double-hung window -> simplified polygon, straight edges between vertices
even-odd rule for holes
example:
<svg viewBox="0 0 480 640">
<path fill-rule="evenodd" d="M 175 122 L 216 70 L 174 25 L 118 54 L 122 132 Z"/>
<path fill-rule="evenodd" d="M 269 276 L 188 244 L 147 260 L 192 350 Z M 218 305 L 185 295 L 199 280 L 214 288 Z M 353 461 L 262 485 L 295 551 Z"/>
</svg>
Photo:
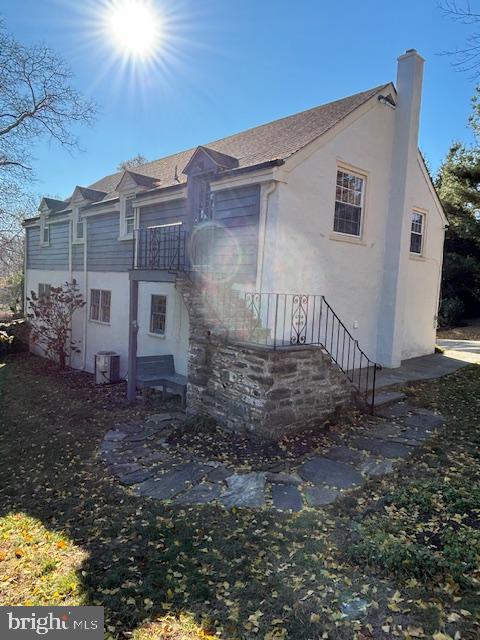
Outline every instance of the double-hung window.
<svg viewBox="0 0 480 640">
<path fill-rule="evenodd" d="M 411 215 L 411 222 L 410 245 L 410 253 L 418 255 L 422 255 L 423 251 L 423 239 L 425 223 L 425 215 L 421 213 L 413 211 Z"/>
<path fill-rule="evenodd" d="M 365 183 L 365 179 L 358 175 L 342 169 L 338 169 L 337 173 L 336 184 L 334 226 L 334 231 L 340 233 L 356 236 L 361 236 Z"/>
<path fill-rule="evenodd" d="M 107 290 L 91 289 L 90 294 L 90 319 L 96 321 L 104 323 L 110 323 L 111 303 L 111 291 Z"/>
<path fill-rule="evenodd" d="M 84 221 L 80 219 L 80 212 L 78 207 L 73 208 L 73 241 L 78 243 L 84 241 Z"/>
<path fill-rule="evenodd" d="M 166 321 L 166 313 L 167 297 L 164 295 L 152 295 L 151 298 L 150 325 L 150 333 L 161 335 L 165 335 Z"/>
<path fill-rule="evenodd" d="M 121 197 L 120 214 L 120 239 L 132 239 L 135 227 L 135 211 L 134 204 L 135 194 L 130 194 Z"/>
<path fill-rule="evenodd" d="M 38 286 L 38 298 L 41 299 L 48 299 L 50 295 L 50 291 L 51 285 L 46 283 L 39 283 Z"/>
<path fill-rule="evenodd" d="M 50 242 L 50 230 L 49 226 L 46 221 L 46 215 L 42 214 L 40 217 L 40 245 L 44 246 L 48 246 Z"/>
</svg>

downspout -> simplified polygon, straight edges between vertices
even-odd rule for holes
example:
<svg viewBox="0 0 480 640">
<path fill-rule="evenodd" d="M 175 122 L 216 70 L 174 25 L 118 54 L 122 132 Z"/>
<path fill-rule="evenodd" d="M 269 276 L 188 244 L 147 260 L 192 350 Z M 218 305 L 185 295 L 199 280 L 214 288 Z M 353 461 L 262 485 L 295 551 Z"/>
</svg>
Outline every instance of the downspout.
<svg viewBox="0 0 480 640">
<path fill-rule="evenodd" d="M 262 291 L 263 276 L 265 253 L 266 242 L 268 223 L 268 204 L 270 195 L 274 192 L 277 186 L 277 182 L 273 180 L 273 182 L 265 186 L 262 191 L 262 197 L 261 208 L 263 212 L 263 234 L 261 251 L 260 268 L 259 276 L 257 279 L 257 290 Z"/>
<path fill-rule="evenodd" d="M 72 244 L 73 240 L 72 235 L 72 220 L 70 220 L 69 223 L 69 280 L 71 283 L 73 278 L 72 261 Z"/>
<path fill-rule="evenodd" d="M 23 285 L 23 314 L 25 318 L 27 314 L 27 245 L 27 229 L 28 228 L 24 227 L 24 251 L 23 268 L 24 272 Z"/>
<path fill-rule="evenodd" d="M 88 252 L 87 248 L 88 242 L 88 217 L 84 217 L 84 222 L 84 270 L 84 287 L 85 295 L 84 316 L 83 339 L 83 364 L 82 369 L 86 371 L 86 364 L 87 350 L 86 348 L 87 344 L 88 310 L 88 281 L 87 258 Z"/>
<path fill-rule="evenodd" d="M 73 241 L 72 232 L 73 234 L 72 227 L 72 221 L 70 218 L 69 223 L 69 278 L 68 280 L 71 284 L 73 280 L 72 261 L 72 239 Z M 73 365 L 72 364 L 72 351 L 70 348 L 68 351 L 68 358 L 69 366 Z M 73 338 L 73 318 L 70 318 L 70 337 Z"/>
</svg>

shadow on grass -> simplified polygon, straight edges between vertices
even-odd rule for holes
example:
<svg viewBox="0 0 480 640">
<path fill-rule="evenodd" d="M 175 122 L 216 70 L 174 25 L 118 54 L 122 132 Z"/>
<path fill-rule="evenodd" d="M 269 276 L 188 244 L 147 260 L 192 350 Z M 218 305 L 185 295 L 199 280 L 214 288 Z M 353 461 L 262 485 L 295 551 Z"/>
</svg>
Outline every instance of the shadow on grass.
<svg viewBox="0 0 480 640">
<path fill-rule="evenodd" d="M 3 462 L 0 472 L 0 515 L 22 512 L 39 520 L 47 529 L 58 531 L 88 554 L 77 573 L 80 582 L 78 602 L 105 606 L 106 625 L 112 635 L 121 636 L 154 616 L 177 612 L 191 613 L 206 630 L 212 632 L 221 627 L 226 637 L 241 637 L 260 628 L 264 635 L 273 619 L 284 618 L 291 638 L 312 637 L 311 613 L 307 601 L 293 610 L 291 606 L 309 573 L 310 556 L 323 557 L 326 527 L 318 528 L 318 515 L 308 513 L 298 516 L 248 512 L 230 513 L 218 507 L 182 508 L 133 496 L 107 474 L 97 450 L 106 430 L 116 422 L 141 416 L 143 408 L 132 409 L 109 400 L 104 391 L 85 385 L 82 374 L 55 374 L 44 361 L 30 356 L 10 358 L 0 372 L 0 454 Z M 62 604 L 63 595 L 56 593 L 43 604 Z"/>
</svg>

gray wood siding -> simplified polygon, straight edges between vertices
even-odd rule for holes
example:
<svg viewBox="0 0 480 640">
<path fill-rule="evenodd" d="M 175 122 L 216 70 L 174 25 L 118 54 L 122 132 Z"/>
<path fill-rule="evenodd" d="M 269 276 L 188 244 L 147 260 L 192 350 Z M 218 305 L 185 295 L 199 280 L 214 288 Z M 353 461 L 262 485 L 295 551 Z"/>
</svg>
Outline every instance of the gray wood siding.
<svg viewBox="0 0 480 640">
<path fill-rule="evenodd" d="M 72 244 L 72 269 L 75 271 L 83 270 L 84 266 L 84 244 Z"/>
<path fill-rule="evenodd" d="M 214 218 L 220 226 L 215 226 L 215 255 L 219 262 L 219 269 L 223 260 L 227 265 L 232 256 L 232 235 L 241 252 L 237 258 L 237 265 L 238 281 L 243 282 L 252 282 L 256 279 L 260 201 L 260 185 L 250 185 L 248 186 L 223 190 L 215 193 Z"/>
<path fill-rule="evenodd" d="M 185 222 L 187 213 L 187 203 L 185 199 L 179 199 L 157 204 L 145 206 L 140 209 L 140 220 L 139 227 L 144 228 L 151 226 L 180 222 Z"/>
<path fill-rule="evenodd" d="M 29 227 L 26 229 L 27 249 L 27 268 L 33 269 L 56 270 L 68 270 L 69 266 L 69 222 L 50 224 L 50 242 L 48 246 L 41 246 L 39 241 L 40 239 L 40 227 Z"/>
<path fill-rule="evenodd" d="M 133 240 L 118 240 L 120 229 L 120 221 L 118 213 L 107 213 L 98 216 L 94 216 L 88 219 L 87 232 L 87 267 L 89 271 L 99 271 L 103 272 L 108 271 L 118 272 L 130 270 L 133 264 Z"/>
</svg>

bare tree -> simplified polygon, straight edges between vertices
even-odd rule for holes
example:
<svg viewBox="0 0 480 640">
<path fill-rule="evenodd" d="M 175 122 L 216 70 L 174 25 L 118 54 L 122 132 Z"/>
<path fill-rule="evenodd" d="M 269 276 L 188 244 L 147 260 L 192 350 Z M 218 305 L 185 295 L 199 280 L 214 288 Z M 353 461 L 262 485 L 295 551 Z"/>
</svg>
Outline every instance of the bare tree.
<svg viewBox="0 0 480 640">
<path fill-rule="evenodd" d="M 137 154 L 137 155 L 125 161 L 120 162 L 117 168 L 119 171 L 137 167 L 142 165 L 148 162 L 146 158 L 142 154 Z"/>
<path fill-rule="evenodd" d="M 466 72 L 470 74 L 472 79 L 478 79 L 480 76 L 480 33 L 474 27 L 480 24 L 480 12 L 473 11 L 469 1 L 461 2 L 454 0 L 444 0 L 439 3 L 440 8 L 444 14 L 453 20 L 462 24 L 473 26 L 474 30 L 467 36 L 465 46 L 460 47 L 453 51 L 444 52 L 454 57 L 456 61 L 452 64 L 460 71 Z"/>
<path fill-rule="evenodd" d="M 36 142 L 41 139 L 51 139 L 70 149 L 78 148 L 78 140 L 71 127 L 78 123 L 91 124 L 95 116 L 95 105 L 81 96 L 71 85 L 72 73 L 62 60 L 45 45 L 24 46 L 6 31 L 4 23 L 0 22 L 0 256 L 9 251 L 8 243 L 18 246 L 15 241 L 19 231 L 21 218 L 32 213 L 27 186 L 34 179 L 33 164 L 33 150 Z"/>
</svg>

